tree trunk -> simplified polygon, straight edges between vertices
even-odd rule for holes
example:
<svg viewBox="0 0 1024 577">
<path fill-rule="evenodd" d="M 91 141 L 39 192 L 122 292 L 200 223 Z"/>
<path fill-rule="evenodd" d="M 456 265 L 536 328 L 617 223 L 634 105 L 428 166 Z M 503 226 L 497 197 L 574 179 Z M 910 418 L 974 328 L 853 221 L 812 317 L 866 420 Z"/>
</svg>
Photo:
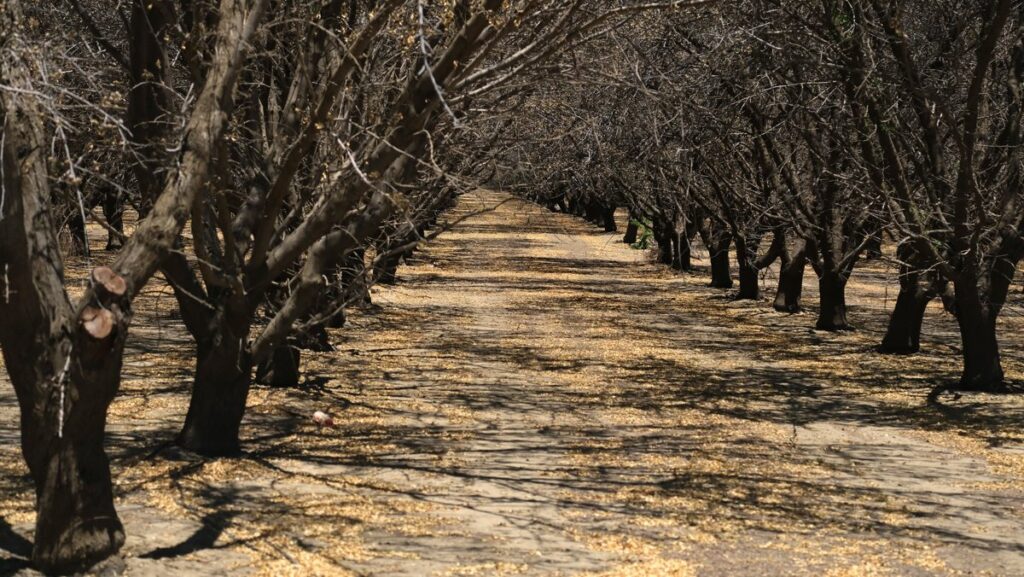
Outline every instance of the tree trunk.
<svg viewBox="0 0 1024 577">
<path fill-rule="evenodd" d="M 360 247 L 353 250 L 344 257 L 342 267 L 341 282 L 345 297 L 348 302 L 358 302 L 362 304 L 370 304 L 371 300 L 367 284 L 365 261 L 365 249 Z M 341 311 L 341 322 L 338 326 L 330 325 L 337 329 L 344 325 L 344 311 Z"/>
<path fill-rule="evenodd" d="M 114 231 L 108 231 L 108 240 L 106 246 L 106 250 L 111 251 L 119 250 L 123 245 L 123 236 L 124 230 L 123 221 L 124 201 L 119 191 L 113 187 L 108 187 L 103 190 L 102 207 L 105 219 Z M 120 232 L 122 236 L 116 234 Z"/>
<path fill-rule="evenodd" d="M 879 352 L 893 354 L 912 354 L 918 352 L 920 348 L 920 336 L 925 312 L 929 303 L 932 299 L 933 295 L 917 286 L 917 279 L 915 278 L 912 286 L 901 287 L 896 302 L 886 333 L 879 348 Z"/>
<path fill-rule="evenodd" d="M 732 238 L 727 234 L 719 234 L 717 239 L 713 238 L 711 244 L 708 246 L 711 266 L 711 281 L 710 286 L 714 288 L 721 288 L 725 289 L 732 288 L 733 284 L 730 271 L 729 246 Z"/>
<path fill-rule="evenodd" d="M 800 302 L 802 294 L 804 275 L 807 263 L 806 248 L 806 243 L 800 239 L 798 246 L 791 250 L 787 247 L 782 251 L 777 292 L 773 307 L 777 312 L 797 313 L 802 310 Z"/>
<path fill-rule="evenodd" d="M 0 90 L 0 117 L 3 121 L 0 221 L 0 345 L 0 351 L 19 403 L 22 451 L 36 490 L 36 529 L 31 562 L 43 572 L 64 573 L 80 571 L 116 553 L 124 543 L 124 530 L 114 507 L 109 464 L 103 448 L 107 410 L 118 389 L 124 343 L 130 315 L 125 279 L 104 266 L 93 270 L 93 281 L 77 307 L 73 307 L 64 288 L 63 266 L 53 219 L 43 115 L 34 97 L 24 96 L 28 91 Z M 2 67 L 0 81 L 14 87 L 30 87 L 29 74 L 18 66 Z M 16 3 L 10 2 L 0 12 L 0 28 L 17 30 Z"/>
<path fill-rule="evenodd" d="M 637 241 L 639 230 L 639 225 L 636 219 L 631 214 L 628 222 L 626 231 L 624 236 L 622 242 L 629 245 L 635 244 Z"/>
<path fill-rule="evenodd" d="M 674 248 L 673 261 L 673 268 L 682 271 L 688 271 L 692 270 L 692 252 L 690 243 L 685 230 L 683 232 L 674 234 L 673 239 Z"/>
<path fill-rule="evenodd" d="M 816 328 L 820 330 L 833 331 L 840 331 L 853 330 L 852 326 L 848 324 L 845 296 L 845 290 L 848 279 L 841 273 L 823 267 L 819 280 L 820 306 Z"/>
<path fill-rule="evenodd" d="M 117 552 L 125 542 L 124 530 L 114 507 L 109 463 L 103 447 L 107 410 L 119 387 L 124 329 L 121 325 L 104 340 L 96 340 L 79 332 L 69 360 L 65 345 L 52 343 L 48 352 L 31 361 L 22 358 L 23 354 L 38 347 L 19 347 L 4 339 L 5 360 L 17 392 L 22 414 L 22 450 L 35 485 L 37 514 L 32 561 L 35 567 L 45 572 L 62 573 L 82 571 Z M 51 367 L 57 371 L 48 376 L 37 371 L 14 369 L 15 362 L 27 368 L 31 365 Z M 63 379 L 63 399 L 59 388 L 53 385 Z"/>
<path fill-rule="evenodd" d="M 944 306 L 951 312 L 955 309 L 955 294 L 951 293 L 948 281 L 930 266 L 931 263 L 922 256 L 911 242 L 903 242 L 897 248 L 897 258 L 900 262 L 900 289 L 886 333 L 879 348 L 879 352 L 894 354 L 911 354 L 920 351 L 920 338 L 925 312 L 929 303 L 937 296 L 942 296 Z"/>
<path fill-rule="evenodd" d="M 37 499 L 37 516 L 32 563 L 43 572 L 71 572 L 84 570 L 118 551 L 125 541 L 124 529 L 114 507 L 109 463 L 103 447 L 107 409 L 119 385 L 119 370 L 115 372 L 105 371 L 102 379 L 90 380 L 74 375 L 66 386 L 65 397 L 75 395 L 80 399 L 74 410 L 68 412 L 60 436 L 56 434 L 56 419 L 23 418 L 22 448 L 35 483 Z M 78 395 L 80 390 L 101 391 L 99 395 Z M 39 386 L 52 389 L 52 381 Z"/>
<path fill-rule="evenodd" d="M 659 262 L 666 265 L 672 265 L 673 261 L 673 251 L 672 234 L 667 227 L 657 227 L 654 232 L 656 242 L 658 246 Z"/>
<path fill-rule="evenodd" d="M 397 281 L 397 270 L 400 264 L 400 255 L 397 254 L 383 259 L 378 268 L 376 282 L 385 285 L 395 285 Z"/>
<path fill-rule="evenodd" d="M 756 240 L 748 239 L 738 235 L 735 241 L 736 255 L 739 272 L 739 291 L 736 296 L 736 300 L 757 300 L 761 297 L 758 279 L 758 269 L 755 263 L 756 259 L 757 244 Z"/>
<path fill-rule="evenodd" d="M 210 341 L 199 343 L 197 347 L 197 364 L 190 403 L 184 426 L 177 439 L 177 445 L 203 455 L 212 456 L 233 455 L 239 452 L 239 431 L 251 382 L 253 363 L 251 353 L 248 347 L 249 317 L 245 316 L 236 321 L 222 320 L 214 330 Z"/>
<path fill-rule="evenodd" d="M 615 220 L 615 213 L 616 209 L 613 205 L 612 207 L 603 207 L 602 211 L 604 230 L 606 232 L 617 232 L 617 224 Z"/>
<path fill-rule="evenodd" d="M 591 200 L 587 200 L 584 211 L 586 220 L 594 224 L 603 224 L 603 208 L 599 202 Z"/>
<path fill-rule="evenodd" d="M 277 347 L 270 358 L 260 363 L 256 372 L 256 382 L 274 387 L 289 388 L 299 386 L 300 350 L 289 343 L 284 346 Z"/>
<path fill-rule="evenodd" d="M 879 232 L 872 235 L 869 239 L 864 249 L 863 258 L 866 260 L 875 260 L 881 258 L 882 254 L 882 233 Z"/>
<path fill-rule="evenodd" d="M 969 391 L 1002 392 L 1004 388 L 1004 378 L 997 341 L 995 320 L 982 302 L 978 288 L 971 278 L 955 284 L 956 294 L 957 317 L 962 341 L 964 365 L 963 372 L 958 386 L 959 390 Z"/>
</svg>

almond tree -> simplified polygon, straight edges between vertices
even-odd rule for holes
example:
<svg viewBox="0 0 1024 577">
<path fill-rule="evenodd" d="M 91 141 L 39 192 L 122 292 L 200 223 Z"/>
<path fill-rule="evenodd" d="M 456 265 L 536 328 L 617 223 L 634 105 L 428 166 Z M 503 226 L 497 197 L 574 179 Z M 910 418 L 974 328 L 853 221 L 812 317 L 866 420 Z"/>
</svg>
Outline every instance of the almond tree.
<svg viewBox="0 0 1024 577">
<path fill-rule="evenodd" d="M 23 452 L 37 490 L 37 519 L 32 562 L 43 571 L 63 572 L 80 570 L 120 549 L 125 535 L 113 506 L 109 466 L 103 448 L 106 411 L 118 388 L 123 351 L 132 316 L 131 304 L 172 247 L 207 177 L 215 146 L 227 126 L 232 91 L 246 56 L 246 47 L 267 3 L 263 0 L 222 0 L 204 83 L 188 113 L 185 136 L 150 211 L 109 267 L 95 267 L 85 294 L 74 303 L 67 294 L 54 224 L 47 140 L 47 104 L 42 61 L 45 47 L 33 44 L 31 25 L 22 19 L 18 2 L 9 0 L 0 7 L 0 41 L 3 129 L 3 210 L 0 214 L 0 301 L 0 340 L 8 373 L 15 388 L 21 410 Z"/>
</svg>

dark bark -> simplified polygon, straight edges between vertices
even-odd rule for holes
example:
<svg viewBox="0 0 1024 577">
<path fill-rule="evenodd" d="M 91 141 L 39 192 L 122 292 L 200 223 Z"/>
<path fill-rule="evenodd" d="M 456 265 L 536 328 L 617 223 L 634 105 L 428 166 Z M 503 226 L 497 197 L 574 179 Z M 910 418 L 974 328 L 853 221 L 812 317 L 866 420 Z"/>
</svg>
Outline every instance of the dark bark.
<svg viewBox="0 0 1024 577">
<path fill-rule="evenodd" d="M 672 267 L 681 271 L 688 271 L 692 270 L 692 253 L 690 241 L 685 230 L 681 233 L 672 235 L 673 254 L 672 259 Z"/>
<path fill-rule="evenodd" d="M 728 232 L 724 228 L 714 227 L 704 240 L 709 253 L 711 268 L 711 279 L 710 286 L 714 288 L 721 288 L 725 289 L 732 288 L 733 284 L 730 269 L 729 249 L 732 239 Z"/>
<path fill-rule="evenodd" d="M 819 278 L 819 286 L 820 306 L 818 319 L 815 327 L 820 330 L 833 331 L 840 331 L 853 330 L 852 326 L 848 323 L 845 293 L 848 277 L 841 273 L 828 269 L 822 269 Z"/>
<path fill-rule="evenodd" d="M 57 573 L 80 571 L 117 552 L 124 543 L 124 531 L 113 504 L 109 464 L 103 448 L 107 409 L 118 389 L 124 340 L 130 315 L 124 278 L 105 268 L 93 281 L 107 280 L 114 289 L 91 286 L 76 308 L 72 306 L 66 292 L 51 205 L 42 115 L 34 98 L 10 91 L 0 93 L 0 115 L 3 119 L 3 212 L 0 219 L 0 343 L 6 368 L 19 403 L 22 452 L 35 486 L 37 515 L 32 561 L 37 569 Z M 26 71 L 4 59 L 0 82 L 22 87 L 28 83 Z M 13 26 L 14 2 L 0 9 L 0 26 Z"/>
<path fill-rule="evenodd" d="M 957 317 L 962 341 L 964 366 L 958 388 L 967 391 L 1002 392 L 1005 386 L 996 333 L 995 321 L 989 316 L 972 296 L 963 296 L 958 294 L 957 301 L 958 315 Z"/>
<path fill-rule="evenodd" d="M 286 345 L 275 349 L 270 358 L 261 362 L 257 368 L 255 380 L 259 383 L 271 386 L 284 388 L 297 387 L 299 383 L 299 371 L 301 356 L 300 349 L 291 345 Z"/>
<path fill-rule="evenodd" d="M 635 244 L 637 242 L 639 231 L 639 225 L 636 219 L 631 214 L 627 226 L 622 242 L 629 245 Z"/>
<path fill-rule="evenodd" d="M 375 271 L 376 282 L 383 285 L 395 285 L 397 282 L 397 271 L 400 263 L 401 255 L 397 254 L 386 257 L 382 260 Z"/>
<path fill-rule="evenodd" d="M 133 172 L 139 187 L 142 214 L 146 214 L 163 186 L 165 173 L 163 169 L 167 146 L 163 141 L 167 138 L 171 124 L 167 119 L 172 109 L 169 76 L 172 67 L 163 43 L 174 20 L 174 8 L 165 0 L 133 0 L 131 4 L 131 16 L 129 26 L 129 87 L 125 120 L 131 135 L 131 143 L 134 149 Z"/>
<path fill-rule="evenodd" d="M 584 211 L 586 220 L 594 224 L 603 224 L 603 207 L 599 201 L 593 200 L 586 201 Z"/>
<path fill-rule="evenodd" d="M 604 230 L 606 232 L 617 232 L 617 224 L 615 218 L 616 207 L 612 206 L 610 207 L 602 207 L 602 214 Z"/>
<path fill-rule="evenodd" d="M 804 274 L 806 269 L 807 259 L 806 242 L 799 238 L 794 247 L 786 247 L 781 255 L 781 259 L 777 292 L 773 305 L 774 310 L 779 312 L 796 313 L 802 310 L 800 301 L 802 295 Z"/>
<path fill-rule="evenodd" d="M 214 320 L 211 324 L 216 327 L 210 341 L 197 343 L 197 362 L 191 399 L 184 426 L 176 441 L 179 446 L 206 456 L 234 455 L 239 452 L 239 431 L 252 378 L 253 360 L 248 347 L 249 317 L 235 312 L 236 319 L 227 321 Z"/>
<path fill-rule="evenodd" d="M 739 272 L 739 291 L 736 296 L 736 300 L 756 300 L 760 299 L 759 272 L 756 261 L 757 250 L 759 239 L 755 237 L 747 238 L 738 235 L 735 240 L 736 255 Z"/>
<path fill-rule="evenodd" d="M 879 352 L 894 354 L 910 354 L 918 352 L 920 348 L 920 336 L 925 312 L 929 303 L 935 296 L 918 286 L 916 278 L 911 286 L 901 287 L 888 326 L 886 333 L 879 348 Z"/>
<path fill-rule="evenodd" d="M 352 250 L 345 256 L 342 262 L 342 268 L 340 280 L 345 300 L 351 303 L 370 303 L 370 295 L 366 277 L 365 256 L 365 249 L 360 247 Z"/>
<path fill-rule="evenodd" d="M 965 265 L 954 280 L 956 316 L 960 330 L 962 343 L 964 366 L 958 388 L 967 391 L 1004 392 L 1005 386 L 996 331 L 997 318 L 1004 304 L 1024 247 L 1015 233 L 1003 240 L 996 252 L 999 256 L 984 260 L 979 272 L 977 265 Z"/>
<path fill-rule="evenodd" d="M 72 322 L 70 306 L 56 282 L 46 287 L 33 281 L 32 273 L 22 267 L 29 262 L 14 253 L 25 254 L 26 245 L 0 230 L 0 262 L 7 265 L 6 280 L 0 283 L 0 291 L 13 296 L 0 302 L 0 341 L 5 363 L 21 409 L 22 452 L 35 485 L 37 514 L 32 563 L 45 572 L 70 572 L 83 570 L 118 551 L 124 543 L 124 530 L 114 507 L 109 464 L 103 448 L 107 410 L 119 387 L 121 361 L 127 320 L 117 305 L 108 301 L 107 307 L 116 317 L 112 331 L 98 339 Z M 5 219 L 25 218 L 12 188 L 7 188 Z M 24 338 L 36 329 L 35 338 Z M 39 226 L 39 212 L 32 220 Z"/>
<path fill-rule="evenodd" d="M 658 261 L 662 264 L 673 265 L 673 244 L 672 239 L 674 235 L 670 227 L 662 225 L 655 224 L 654 235 L 658 248 Z"/>
<path fill-rule="evenodd" d="M 864 250 L 863 258 L 867 260 L 874 260 L 880 258 L 882 255 L 882 232 L 878 232 L 870 236 Z"/>
<path fill-rule="evenodd" d="M 916 251 L 911 243 L 905 242 L 898 247 L 897 254 L 900 264 L 900 290 L 885 335 L 879 348 L 880 352 L 894 354 L 911 354 L 920 351 L 920 338 L 925 312 L 930 301 L 940 294 L 946 293 L 948 284 L 936 271 L 926 271 L 928 264 L 921 254 Z"/>
<path fill-rule="evenodd" d="M 106 188 L 101 192 L 102 196 L 101 200 L 104 217 L 110 227 L 116 232 L 108 231 L 108 238 L 106 246 L 106 250 L 111 251 L 119 250 L 123 245 L 123 241 L 124 227 L 123 222 L 124 200 L 119 191 L 113 187 Z"/>
</svg>

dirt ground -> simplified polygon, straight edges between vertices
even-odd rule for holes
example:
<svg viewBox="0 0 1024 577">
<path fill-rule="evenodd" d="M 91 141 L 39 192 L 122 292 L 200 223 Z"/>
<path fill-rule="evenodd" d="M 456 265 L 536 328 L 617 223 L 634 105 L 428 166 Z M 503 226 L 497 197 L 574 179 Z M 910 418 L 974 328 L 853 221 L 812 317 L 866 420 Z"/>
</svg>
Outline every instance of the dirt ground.
<svg viewBox="0 0 1024 577">
<path fill-rule="evenodd" d="M 374 308 L 351 313 L 350 326 L 332 333 L 337 351 L 305 355 L 305 386 L 299 390 L 253 389 L 243 430 L 244 456 L 208 462 L 166 446 L 184 419 L 193 349 L 177 318 L 169 288 L 156 281 L 138 302 L 121 395 L 111 409 L 108 444 L 113 463 L 118 506 L 129 537 L 124 549 L 128 575 L 617 576 L 1024 576 L 1024 397 L 928 394 L 958 376 L 956 323 L 936 306 L 929 311 L 921 355 L 888 358 L 874 352 L 896 293 L 894 273 L 881 261 L 857 270 L 850 289 L 851 317 L 861 330 L 839 335 L 813 331 L 814 312 L 790 316 L 772 312 L 769 302 L 737 302 L 707 285 L 706 260 L 695 274 L 676 274 L 582 221 L 512 200 L 467 221 L 420 252 L 395 287 L 374 289 Z M 17 410 L 10 385 L 0 383 L 0 574 L 32 575 L 25 562 L 32 530 L 32 493 L 18 449 Z M 1015 383 L 1024 381 L 1020 296 L 1016 294 L 1001 328 L 1006 373 Z M 464 197 L 450 218 L 497 205 L 505 196 L 483 192 Z M 318 431 L 309 419 L 316 409 L 332 413 L 338 426 Z M 806 303 L 813 306 L 817 294 L 809 274 Z M 81 279 L 87 264 L 78 261 L 68 276 Z M 773 273 L 766 272 L 765 288 L 773 292 Z"/>
</svg>

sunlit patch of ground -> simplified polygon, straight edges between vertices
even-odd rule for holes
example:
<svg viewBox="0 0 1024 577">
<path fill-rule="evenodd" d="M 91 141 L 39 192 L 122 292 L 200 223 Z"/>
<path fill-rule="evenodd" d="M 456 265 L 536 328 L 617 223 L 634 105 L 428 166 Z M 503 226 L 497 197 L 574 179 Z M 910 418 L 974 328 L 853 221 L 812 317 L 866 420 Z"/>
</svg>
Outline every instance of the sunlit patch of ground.
<svg viewBox="0 0 1024 577">
<path fill-rule="evenodd" d="M 706 272 L 676 274 L 579 220 L 515 201 L 475 217 L 427 248 L 402 270 L 398 286 L 374 289 L 375 309 L 351 312 L 350 326 L 332 333 L 336 352 L 304 354 L 304 389 L 253 389 L 243 433 L 246 453 L 235 460 L 205 461 L 160 444 L 173 440 L 187 407 L 192 345 L 180 325 L 169 289 L 157 280 L 138 301 L 122 393 L 111 408 L 110 440 L 119 504 L 129 532 L 129 568 L 141 574 L 388 575 L 780 576 L 1023 575 L 1024 401 L 1018 396 L 941 396 L 931 404 L 927 394 L 958 376 L 956 323 L 936 306 L 929 311 L 922 355 L 889 358 L 874 352 L 896 294 L 895 275 L 882 260 L 858 269 L 850 286 L 851 318 L 860 331 L 837 335 L 812 331 L 815 316 L 775 314 L 767 302 L 739 302 L 706 287 Z M 21 534 L 32 528 L 31 493 L 17 447 L 16 408 L 8 385 L 2 398 L 8 441 L 1 452 L 0 514 Z M 1002 327 L 1005 368 L 1011 379 L 1022 380 L 1020 294 L 1015 294 Z M 464 198 L 453 217 L 498 204 L 503 196 L 484 192 Z M 333 413 L 338 427 L 319 430 L 309 419 L 315 409 Z M 88 266 L 75 259 L 68 277 L 83 278 Z M 804 298 L 812 309 L 816 292 L 810 272 Z M 766 293 L 775 285 L 769 270 L 765 279 Z"/>
</svg>

